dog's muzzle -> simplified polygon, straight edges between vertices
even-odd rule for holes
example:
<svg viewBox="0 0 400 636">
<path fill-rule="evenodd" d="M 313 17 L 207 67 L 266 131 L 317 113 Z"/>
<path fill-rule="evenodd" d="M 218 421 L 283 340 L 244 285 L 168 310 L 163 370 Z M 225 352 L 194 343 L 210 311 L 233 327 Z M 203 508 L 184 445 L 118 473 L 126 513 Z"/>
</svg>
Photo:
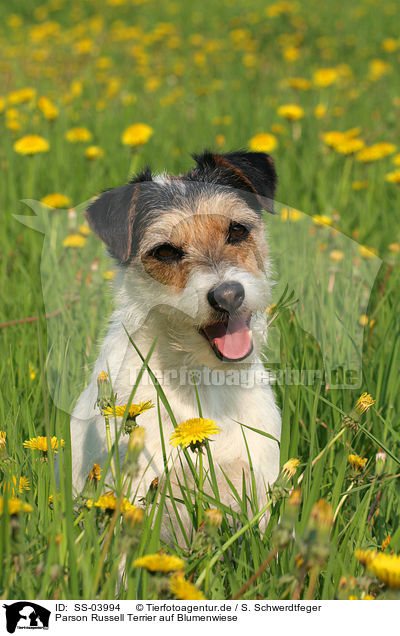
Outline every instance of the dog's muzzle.
<svg viewBox="0 0 400 636">
<path fill-rule="evenodd" d="M 253 349 L 252 335 L 250 327 L 251 314 L 238 315 L 238 311 L 242 304 L 246 293 L 241 283 L 234 281 L 229 281 L 221 284 L 208 292 L 207 297 L 210 306 L 221 315 L 218 320 L 200 329 L 200 333 L 208 340 L 214 352 L 219 359 L 227 361 L 241 361 L 248 357 Z"/>
</svg>

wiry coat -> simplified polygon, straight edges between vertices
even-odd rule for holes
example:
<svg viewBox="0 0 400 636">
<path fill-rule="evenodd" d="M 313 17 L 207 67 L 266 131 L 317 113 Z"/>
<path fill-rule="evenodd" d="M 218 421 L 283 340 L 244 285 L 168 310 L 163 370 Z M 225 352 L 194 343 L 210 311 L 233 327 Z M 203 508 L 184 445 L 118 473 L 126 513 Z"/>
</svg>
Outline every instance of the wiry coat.
<svg viewBox="0 0 400 636">
<path fill-rule="evenodd" d="M 107 456 L 104 419 L 96 406 L 97 378 L 101 371 L 109 372 L 118 405 L 127 403 L 142 362 L 128 338 L 128 333 L 144 357 L 157 340 L 149 365 L 159 380 L 178 423 L 199 415 L 192 375 L 194 371 L 203 416 L 216 421 L 222 432 L 213 437 L 211 447 L 222 503 L 236 506 L 224 472 L 241 493 L 243 470 L 250 491 L 250 473 L 247 443 L 256 481 L 260 505 L 266 502 L 266 487 L 276 479 L 279 467 L 279 448 L 276 442 L 242 426 L 238 423 L 264 431 L 279 440 L 280 434 L 280 416 L 270 385 L 259 381 L 263 367 L 260 357 L 266 337 L 265 309 L 270 300 L 270 275 L 261 208 L 271 206 L 276 180 L 272 159 L 265 154 L 239 152 L 226 155 L 205 154 L 196 158 L 197 167 L 188 174 L 177 177 L 152 177 L 148 169 L 127 186 L 103 193 L 88 209 L 88 219 L 93 229 L 104 241 L 119 264 L 115 284 L 116 307 L 90 382 L 78 400 L 71 421 L 74 485 L 80 491 L 94 462 L 103 465 Z M 146 431 L 146 445 L 140 459 L 139 476 L 135 485 L 139 496 L 144 496 L 155 477 L 162 478 L 164 469 L 159 427 L 158 407 L 141 414 L 139 421 Z M 181 465 L 168 441 L 174 429 L 165 407 L 159 406 L 170 465 L 177 469 L 171 474 L 174 490 L 178 497 Z M 231 312 L 221 308 L 210 293 L 232 281 L 244 292 Z M 150 400 L 157 404 L 156 391 L 146 371 L 137 389 L 134 402 Z M 122 435 L 119 445 L 121 459 L 126 454 L 127 438 Z M 227 332 L 218 339 L 210 336 L 217 324 Z M 229 322 L 240 325 L 237 333 L 231 336 Z M 225 351 L 232 350 L 234 359 L 223 357 Z"/>
</svg>

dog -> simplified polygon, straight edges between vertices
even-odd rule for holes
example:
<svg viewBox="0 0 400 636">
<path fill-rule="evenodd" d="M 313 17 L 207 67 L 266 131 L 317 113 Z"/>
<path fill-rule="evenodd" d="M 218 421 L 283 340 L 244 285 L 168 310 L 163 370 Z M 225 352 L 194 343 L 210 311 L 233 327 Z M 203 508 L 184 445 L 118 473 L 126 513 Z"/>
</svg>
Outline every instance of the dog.
<svg viewBox="0 0 400 636">
<path fill-rule="evenodd" d="M 210 445 L 217 478 L 220 500 L 233 508 L 238 505 L 228 481 L 241 493 L 244 475 L 248 495 L 255 478 L 259 506 L 266 504 L 268 486 L 274 482 L 279 472 L 280 413 L 269 383 L 239 381 L 263 368 L 261 357 L 267 334 L 266 308 L 270 302 L 271 280 L 269 255 L 262 213 L 263 209 L 272 212 L 277 179 L 273 159 L 265 153 L 242 151 L 222 154 L 206 151 L 193 157 L 197 165 L 189 172 L 178 176 L 153 175 L 148 167 L 127 185 L 106 191 L 89 206 L 86 215 L 91 228 L 104 242 L 117 264 L 114 282 L 116 306 L 89 384 L 78 399 L 71 418 L 73 482 L 77 492 L 81 490 L 94 462 L 104 465 L 107 454 L 104 418 L 96 405 L 98 375 L 104 371 L 109 374 L 117 404 L 126 404 L 143 363 L 130 338 L 144 357 L 155 344 L 149 365 L 156 376 L 178 423 L 198 417 L 200 403 L 203 417 L 215 421 L 220 428 Z M 139 423 L 145 430 L 146 440 L 134 489 L 138 497 L 145 497 L 154 478 L 163 479 L 164 467 L 159 418 L 161 418 L 172 483 L 179 498 L 185 460 L 179 462 L 178 451 L 167 443 L 175 428 L 162 402 L 157 406 L 157 393 L 146 369 L 137 387 L 134 402 L 152 400 L 156 407 L 140 415 Z M 127 436 L 120 436 L 119 451 L 123 459 L 127 449 Z M 269 438 L 252 429 L 268 433 Z"/>
</svg>

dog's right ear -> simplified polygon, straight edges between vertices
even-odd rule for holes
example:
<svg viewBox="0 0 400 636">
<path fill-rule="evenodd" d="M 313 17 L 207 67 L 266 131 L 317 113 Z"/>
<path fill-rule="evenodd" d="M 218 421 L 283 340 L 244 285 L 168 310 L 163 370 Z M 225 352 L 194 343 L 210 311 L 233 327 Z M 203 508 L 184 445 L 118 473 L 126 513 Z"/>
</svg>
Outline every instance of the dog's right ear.
<svg viewBox="0 0 400 636">
<path fill-rule="evenodd" d="M 105 243 L 111 255 L 123 264 L 129 261 L 132 251 L 132 239 L 135 210 L 141 181 L 152 181 L 150 169 L 146 170 L 136 177 L 127 185 L 103 192 L 88 208 L 85 214 L 91 228 Z"/>
</svg>

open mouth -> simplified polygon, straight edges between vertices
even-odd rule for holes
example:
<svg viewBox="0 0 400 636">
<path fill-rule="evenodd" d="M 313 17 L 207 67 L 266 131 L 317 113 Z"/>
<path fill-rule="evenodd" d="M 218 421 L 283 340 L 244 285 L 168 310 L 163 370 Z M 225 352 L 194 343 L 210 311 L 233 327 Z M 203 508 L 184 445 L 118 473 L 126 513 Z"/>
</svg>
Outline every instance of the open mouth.
<svg viewBox="0 0 400 636">
<path fill-rule="evenodd" d="M 235 317 L 228 314 L 221 321 L 210 324 L 200 329 L 200 333 L 208 340 L 215 354 L 219 359 L 227 361 L 240 361 L 245 359 L 251 354 L 253 347 L 252 333 L 249 326 L 251 318 L 250 314 L 246 316 Z"/>
</svg>

